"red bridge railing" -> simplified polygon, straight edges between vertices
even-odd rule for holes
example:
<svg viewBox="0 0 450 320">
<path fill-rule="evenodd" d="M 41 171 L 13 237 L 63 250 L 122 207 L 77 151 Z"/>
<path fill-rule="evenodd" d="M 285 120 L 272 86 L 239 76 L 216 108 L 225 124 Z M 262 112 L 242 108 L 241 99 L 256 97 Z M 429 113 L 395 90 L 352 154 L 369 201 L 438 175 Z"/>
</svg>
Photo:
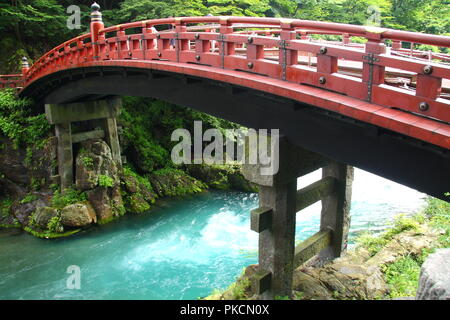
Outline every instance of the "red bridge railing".
<svg viewBox="0 0 450 320">
<path fill-rule="evenodd" d="M 118 65 L 125 60 L 146 60 L 194 64 L 229 70 L 237 70 L 265 76 L 274 79 L 321 88 L 377 105 L 401 110 L 445 123 L 450 122 L 450 87 L 450 65 L 443 63 L 450 60 L 448 55 L 440 54 L 427 54 L 421 51 L 402 49 L 402 42 L 424 44 L 440 47 L 450 47 L 450 37 L 336 23 L 270 18 L 240 17 L 186 17 L 161 19 L 135 22 L 104 28 L 99 11 L 94 9 L 90 33 L 72 39 L 58 46 L 44 55 L 29 68 L 23 68 L 22 84 L 16 85 L 25 87 L 40 78 L 61 70 L 86 66 L 101 61 L 116 61 Z M 310 38 L 312 34 L 341 36 L 342 42 L 326 42 L 314 41 Z M 410 79 L 409 84 L 399 87 L 387 78 L 399 74 Z M 360 70 L 359 74 L 350 74 L 343 71 L 347 65 Z M 352 36 L 367 39 L 365 44 L 351 43 Z M 157 32 L 154 27 L 162 28 L 172 25 L 172 29 Z M 306 56 L 311 60 L 305 63 Z M 1 86 L 7 82 L 0 82 Z"/>
</svg>

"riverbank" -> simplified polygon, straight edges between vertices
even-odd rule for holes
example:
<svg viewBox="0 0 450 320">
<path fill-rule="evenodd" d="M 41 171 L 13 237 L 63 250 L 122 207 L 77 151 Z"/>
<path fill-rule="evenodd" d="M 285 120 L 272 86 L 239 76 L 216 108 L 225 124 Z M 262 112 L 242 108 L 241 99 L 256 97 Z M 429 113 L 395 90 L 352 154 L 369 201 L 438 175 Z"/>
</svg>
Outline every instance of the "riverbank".
<svg viewBox="0 0 450 320">
<path fill-rule="evenodd" d="M 294 271 L 292 300 L 356 300 L 393 299 L 409 297 L 415 297 L 416 293 L 421 266 L 428 255 L 432 253 L 438 248 L 450 248 L 450 204 L 446 202 L 432 198 L 428 198 L 426 208 L 411 216 L 400 215 L 391 223 L 391 227 L 383 233 L 376 235 L 367 232 L 358 237 L 356 247 L 348 251 L 344 256 L 324 265 L 314 259 Z M 256 271 L 258 265 L 253 265 L 246 268 L 243 274 L 226 291 L 214 291 L 207 299 L 216 300 L 255 299 L 254 288 L 251 278 Z M 277 299 L 288 299 L 288 297 L 277 297 Z"/>
<path fill-rule="evenodd" d="M 57 165 L 57 143 L 53 126 L 49 125 L 44 114 L 34 114 L 36 108 L 30 100 L 17 98 L 12 90 L 1 90 L 0 98 L 0 228 L 20 228 L 39 238 L 59 238 L 77 233 L 82 229 L 96 224 L 104 225 L 129 213 L 149 212 L 158 200 L 204 192 L 210 189 L 233 190 L 255 193 L 256 187 L 245 180 L 238 165 L 203 165 L 179 166 L 172 163 L 170 155 L 174 143 L 168 138 L 175 128 L 192 126 L 193 119 L 203 119 L 206 129 L 213 127 L 220 129 L 233 127 L 237 125 L 194 111 L 151 99 L 135 98 L 124 98 L 123 109 L 118 122 L 120 128 L 119 137 L 125 164 L 121 165 L 113 159 L 110 147 L 103 139 L 93 139 L 73 144 L 74 170 L 74 184 L 61 195 Z M 90 123 L 79 122 L 72 124 L 72 132 L 83 132 Z"/>
</svg>

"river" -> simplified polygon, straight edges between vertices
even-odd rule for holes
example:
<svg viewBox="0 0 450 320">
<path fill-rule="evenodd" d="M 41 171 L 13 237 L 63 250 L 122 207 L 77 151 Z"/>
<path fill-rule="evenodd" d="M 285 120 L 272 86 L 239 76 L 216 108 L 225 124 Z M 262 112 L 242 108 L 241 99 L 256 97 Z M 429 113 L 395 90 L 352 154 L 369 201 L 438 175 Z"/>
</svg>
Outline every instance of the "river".
<svg viewBox="0 0 450 320">
<path fill-rule="evenodd" d="M 210 294 L 213 289 L 224 288 L 231 284 L 247 265 L 257 262 L 257 234 L 249 229 L 249 212 L 258 205 L 258 195 L 231 191 L 210 191 L 203 194 L 162 202 L 159 207 L 147 213 L 137 215 L 129 214 L 119 220 L 100 227 L 93 227 L 69 238 L 49 240 L 39 239 L 23 232 L 0 230 L 0 299 L 196 299 Z M 387 221 L 397 214 L 415 212 L 424 205 L 424 194 L 355 168 L 351 214 L 352 220 L 349 239 L 352 244 L 356 235 L 365 230 L 381 231 L 386 228 Z M 318 231 L 320 216 L 320 202 L 297 213 L 296 240 L 303 240 Z M 69 265 L 80 269 L 80 289 L 71 289 L 66 285 L 72 274 L 67 273 Z M 298 184 L 298 189 L 320 178 L 320 172 L 315 172 L 301 179 Z"/>
</svg>

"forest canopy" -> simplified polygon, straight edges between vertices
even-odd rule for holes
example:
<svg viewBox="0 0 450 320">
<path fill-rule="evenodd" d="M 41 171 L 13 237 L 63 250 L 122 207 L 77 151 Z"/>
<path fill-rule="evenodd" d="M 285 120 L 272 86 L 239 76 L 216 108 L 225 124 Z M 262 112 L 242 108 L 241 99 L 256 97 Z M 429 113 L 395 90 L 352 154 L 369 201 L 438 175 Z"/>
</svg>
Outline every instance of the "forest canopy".
<svg viewBox="0 0 450 320">
<path fill-rule="evenodd" d="M 445 0 L 96 0 L 100 4 L 106 26 L 133 21 L 174 16 L 201 16 L 209 14 L 218 15 L 283 17 L 364 25 L 376 22 L 382 27 L 436 34 L 450 34 L 450 0 Z M 2 48 L 0 56 L 0 74 L 18 71 L 21 56 L 30 57 L 32 61 L 61 42 L 88 31 L 91 0 L 58 1 L 54 0 L 3 0 L 0 4 L 0 47 Z M 69 30 L 66 23 L 69 16 L 67 9 L 70 5 L 78 5 L 81 10 L 81 29 Z"/>
</svg>

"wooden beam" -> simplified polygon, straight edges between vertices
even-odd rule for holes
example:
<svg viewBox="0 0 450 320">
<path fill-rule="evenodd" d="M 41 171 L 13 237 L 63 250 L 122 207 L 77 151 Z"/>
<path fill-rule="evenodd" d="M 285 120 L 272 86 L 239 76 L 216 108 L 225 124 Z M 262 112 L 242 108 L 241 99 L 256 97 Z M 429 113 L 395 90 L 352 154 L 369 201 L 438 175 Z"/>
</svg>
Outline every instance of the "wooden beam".
<svg viewBox="0 0 450 320">
<path fill-rule="evenodd" d="M 72 134 L 72 143 L 77 143 L 88 140 L 93 139 L 101 139 L 105 137 L 105 133 L 104 130 L 93 130 L 95 131 L 81 132 L 83 133 Z"/>
<path fill-rule="evenodd" d="M 297 191 L 296 198 L 296 212 L 297 212 L 330 195 L 335 191 L 336 181 L 335 177 L 327 176 L 316 182 L 308 186 Z"/>
<path fill-rule="evenodd" d="M 82 121 L 106 118 L 113 118 L 120 114 L 121 102 L 121 98 L 114 98 L 112 99 L 103 100 L 66 104 L 46 104 L 45 107 L 46 117 L 50 124 L 58 124 L 70 122 Z"/>
<path fill-rule="evenodd" d="M 260 295 L 271 288 L 272 275 L 271 272 L 269 272 L 261 270 L 257 272 L 254 276 L 255 283 L 256 289 L 256 294 Z"/>
<path fill-rule="evenodd" d="M 258 233 L 271 228 L 272 222 L 272 214 L 273 212 L 271 208 L 264 207 L 260 207 L 251 211 L 251 230 L 252 230 Z"/>
<path fill-rule="evenodd" d="M 325 229 L 320 231 L 312 236 L 301 243 L 295 248 L 294 263 L 294 268 L 297 268 L 304 263 L 313 257 L 318 254 L 324 249 L 329 246 L 331 242 L 332 232 L 330 229 Z"/>
</svg>

